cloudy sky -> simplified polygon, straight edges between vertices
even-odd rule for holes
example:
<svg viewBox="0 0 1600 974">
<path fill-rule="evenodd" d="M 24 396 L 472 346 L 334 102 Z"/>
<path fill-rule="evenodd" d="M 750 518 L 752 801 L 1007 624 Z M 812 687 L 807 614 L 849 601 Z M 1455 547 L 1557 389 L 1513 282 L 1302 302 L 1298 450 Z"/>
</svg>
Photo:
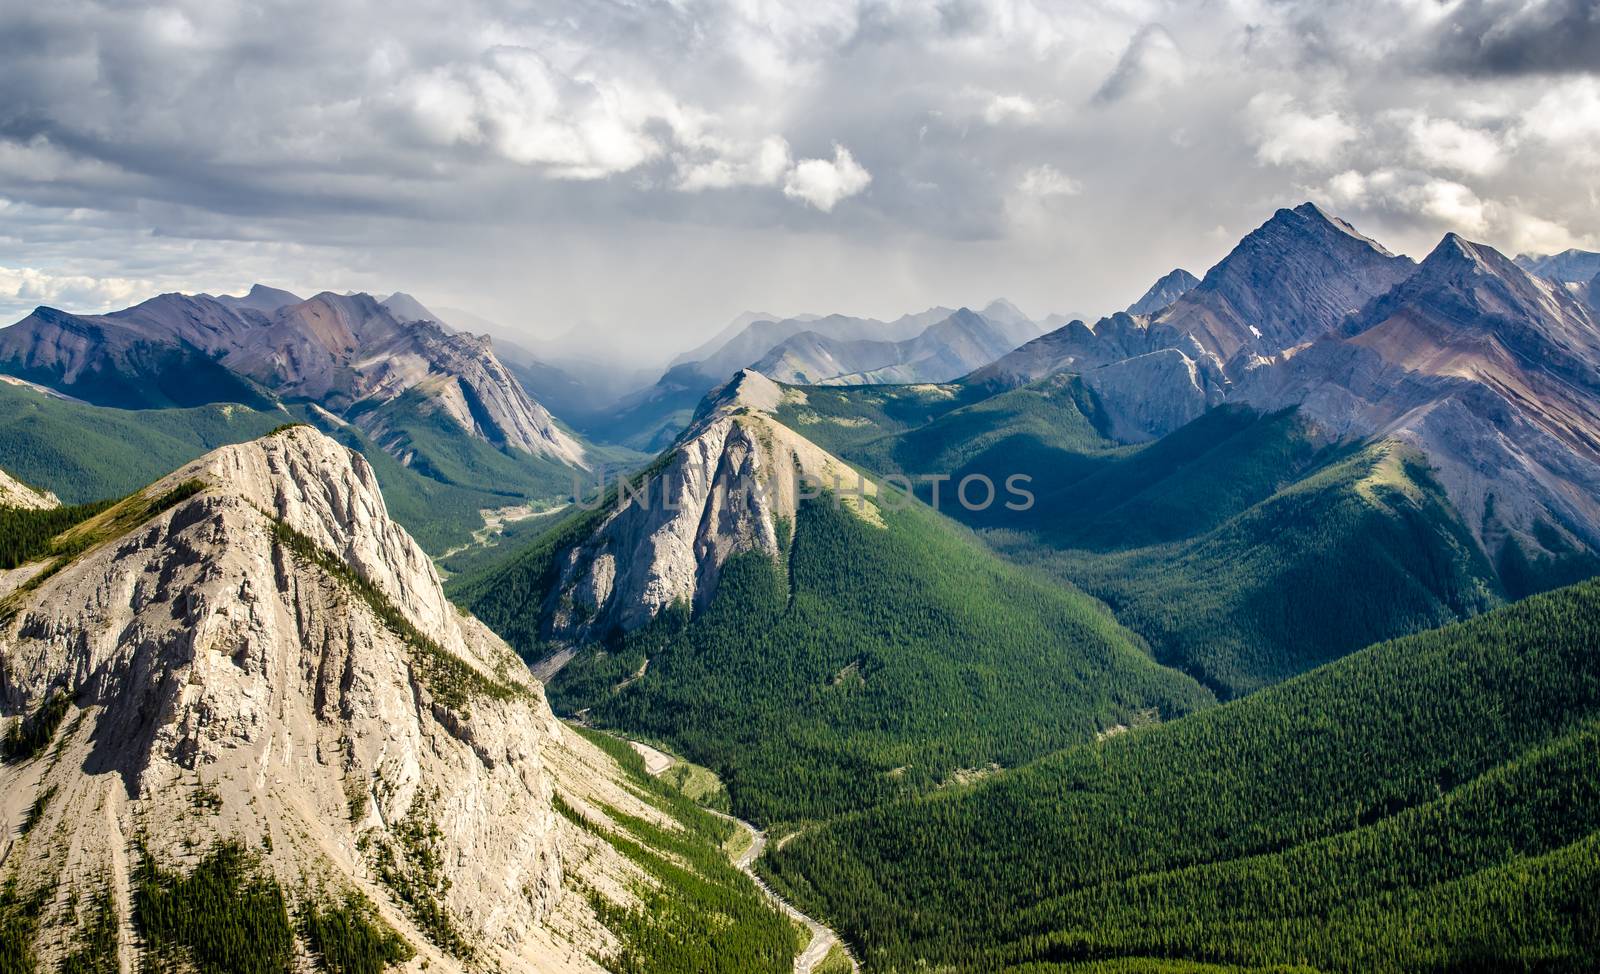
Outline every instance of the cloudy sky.
<svg viewBox="0 0 1600 974">
<path fill-rule="evenodd" d="M 1276 207 L 1314 198 L 1397 250 L 1420 256 L 1448 229 L 1514 252 L 1600 246 L 1600 12 L 1593 0 L 1107 0 L 1100 2 L 841 0 L 420 0 L 413 2 L 58 0 L 0 4 L 0 315 L 13 319 L 41 302 L 83 312 L 121 306 L 162 290 L 236 292 L 255 279 L 301 291 L 405 289 L 433 306 L 468 308 L 536 341 L 569 332 L 621 354 L 683 347 L 745 309 L 892 315 L 934 304 L 978 304 L 1003 294 L 1030 312 L 1101 312 L 1131 302 L 1152 279 L 1178 264 L 1200 273 Z"/>
</svg>

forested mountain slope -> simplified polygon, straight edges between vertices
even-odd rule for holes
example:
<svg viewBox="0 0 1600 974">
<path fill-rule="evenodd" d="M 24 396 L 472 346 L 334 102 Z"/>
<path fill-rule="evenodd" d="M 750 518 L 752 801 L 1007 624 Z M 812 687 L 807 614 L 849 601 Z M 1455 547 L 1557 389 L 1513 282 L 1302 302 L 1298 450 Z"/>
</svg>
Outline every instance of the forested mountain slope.
<svg viewBox="0 0 1600 974">
<path fill-rule="evenodd" d="M 548 672 L 553 705 L 603 725 L 660 738 L 725 776 L 736 808 L 761 822 L 825 816 L 929 789 L 994 764 L 1010 766 L 1123 723 L 1175 717 L 1208 704 L 1213 698 L 1193 681 L 1159 665 L 1103 608 L 1073 589 L 1009 566 L 950 520 L 870 482 L 859 496 L 795 493 L 784 470 L 858 483 L 850 469 L 770 418 L 785 393 L 768 379 L 748 373 L 712 401 L 690 432 L 646 474 L 650 504 L 633 496 L 572 517 L 505 565 L 454 587 L 455 596 Z"/>
<path fill-rule="evenodd" d="M 1221 407 L 1149 445 L 1125 446 L 1110 438 L 1098 398 L 1073 375 L 1063 374 L 971 403 L 971 386 L 941 387 L 943 395 L 895 388 L 791 389 L 777 417 L 874 472 L 943 478 L 946 497 L 967 477 L 984 477 L 998 485 L 1023 475 L 1034 502 L 1028 510 L 946 508 L 1014 561 L 1087 591 L 1109 604 L 1120 621 L 1145 638 L 1160 661 L 1188 672 L 1224 697 L 1253 690 L 1379 640 L 1460 619 L 1499 603 L 1506 589 L 1416 450 L 1404 444 L 1330 444 L 1291 409 L 1266 415 L 1245 407 Z M 1546 572 L 1525 572 L 1527 584 L 1541 588 L 1562 581 Z M 918 481 L 918 496 L 931 499 L 931 483 Z"/>
<path fill-rule="evenodd" d="M 1167 960 L 1331 971 L 1474 969 L 1587 970 L 1600 962 L 1600 774 L 1592 760 L 1600 741 L 1600 583 L 1589 582 L 1533 598 L 1454 625 L 1370 648 L 1274 688 L 1170 724 L 1143 728 L 1068 750 L 980 784 L 849 816 L 806 832 L 772 852 L 768 869 L 782 888 L 859 944 L 871 971 L 919 969 L 1065 971 L 1090 962 L 1125 961 L 1142 970 Z"/>
</svg>

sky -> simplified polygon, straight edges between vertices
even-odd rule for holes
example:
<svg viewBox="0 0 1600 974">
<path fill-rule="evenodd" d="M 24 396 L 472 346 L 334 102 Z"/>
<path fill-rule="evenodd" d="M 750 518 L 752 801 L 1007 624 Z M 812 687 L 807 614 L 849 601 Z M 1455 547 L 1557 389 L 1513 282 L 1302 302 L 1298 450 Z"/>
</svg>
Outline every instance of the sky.
<svg viewBox="0 0 1600 974">
<path fill-rule="evenodd" d="M 83 313 L 121 307 L 166 290 L 239 293 L 255 280 L 297 291 L 408 291 L 430 306 L 468 309 L 536 348 L 584 347 L 633 364 L 692 346 L 744 310 L 893 316 L 937 304 L 978 306 L 1002 295 L 1031 313 L 1100 314 L 1126 305 L 1175 265 L 1200 274 L 1278 207 L 1313 199 L 1396 251 L 1422 257 L 1447 230 L 1513 253 L 1600 247 L 1600 5 L 1588 0 L 1107 0 L 1103 2 L 836 0 L 433 0 L 116 2 L 112 0 L 0 1 L 0 320 L 16 319 L 41 303 Z"/>
</svg>

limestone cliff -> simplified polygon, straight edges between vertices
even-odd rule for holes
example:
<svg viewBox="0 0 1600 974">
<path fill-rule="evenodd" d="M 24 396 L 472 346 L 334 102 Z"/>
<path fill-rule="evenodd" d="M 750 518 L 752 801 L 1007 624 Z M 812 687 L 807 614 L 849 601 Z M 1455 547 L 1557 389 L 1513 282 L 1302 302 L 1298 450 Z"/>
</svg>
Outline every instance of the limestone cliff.
<svg viewBox="0 0 1600 974">
<path fill-rule="evenodd" d="M 73 904 L 109 890 L 124 970 L 136 956 L 131 892 L 141 860 L 181 873 L 224 840 L 241 842 L 296 900 L 360 891 L 416 952 L 408 969 L 589 971 L 612 940 L 589 907 L 591 890 L 627 906 L 640 876 L 622 857 L 555 812 L 553 793 L 647 817 L 654 814 L 617 783 L 617 767 L 553 719 L 539 685 L 503 641 L 446 601 L 430 559 L 388 515 L 371 469 L 362 458 L 306 426 L 219 449 L 63 535 L 56 560 L 0 576 L 0 710 L 6 730 L 6 762 L 0 766 L 0 875 L 41 900 L 46 925 L 37 947 L 46 963 L 72 946 Z M 571 865 L 566 849 L 580 850 L 582 866 Z"/>
<path fill-rule="evenodd" d="M 39 510 L 57 507 L 60 503 L 58 498 L 51 492 L 37 490 L 19 481 L 3 470 L 0 470 L 0 507 L 7 507 Z"/>
<path fill-rule="evenodd" d="M 544 638 L 569 645 L 640 627 L 672 604 L 702 606 L 714 590 L 722 565 L 736 553 L 755 551 L 774 558 L 779 554 L 780 521 L 792 521 L 800 498 L 824 488 L 837 492 L 843 503 L 871 522 L 877 519 L 876 486 L 839 460 L 770 417 L 784 395 L 797 395 L 757 372 L 747 369 L 714 394 L 658 467 L 596 513 L 596 524 L 576 543 L 558 552 L 558 580 L 545 605 Z"/>
</svg>

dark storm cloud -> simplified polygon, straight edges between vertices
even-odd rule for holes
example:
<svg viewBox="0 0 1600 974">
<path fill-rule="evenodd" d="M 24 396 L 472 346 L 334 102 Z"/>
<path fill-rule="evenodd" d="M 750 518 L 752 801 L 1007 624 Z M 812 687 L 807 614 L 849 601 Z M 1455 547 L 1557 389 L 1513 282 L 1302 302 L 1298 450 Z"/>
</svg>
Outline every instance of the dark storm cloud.
<svg viewBox="0 0 1600 974">
<path fill-rule="evenodd" d="M 1600 73 L 1600 4 L 1592 0 L 1546 0 L 1530 3 L 1515 0 L 1464 0 L 1438 28 L 1439 45 L 1431 61 L 1436 68 L 1480 76 L 1550 75 L 1572 73 Z"/>
</svg>

